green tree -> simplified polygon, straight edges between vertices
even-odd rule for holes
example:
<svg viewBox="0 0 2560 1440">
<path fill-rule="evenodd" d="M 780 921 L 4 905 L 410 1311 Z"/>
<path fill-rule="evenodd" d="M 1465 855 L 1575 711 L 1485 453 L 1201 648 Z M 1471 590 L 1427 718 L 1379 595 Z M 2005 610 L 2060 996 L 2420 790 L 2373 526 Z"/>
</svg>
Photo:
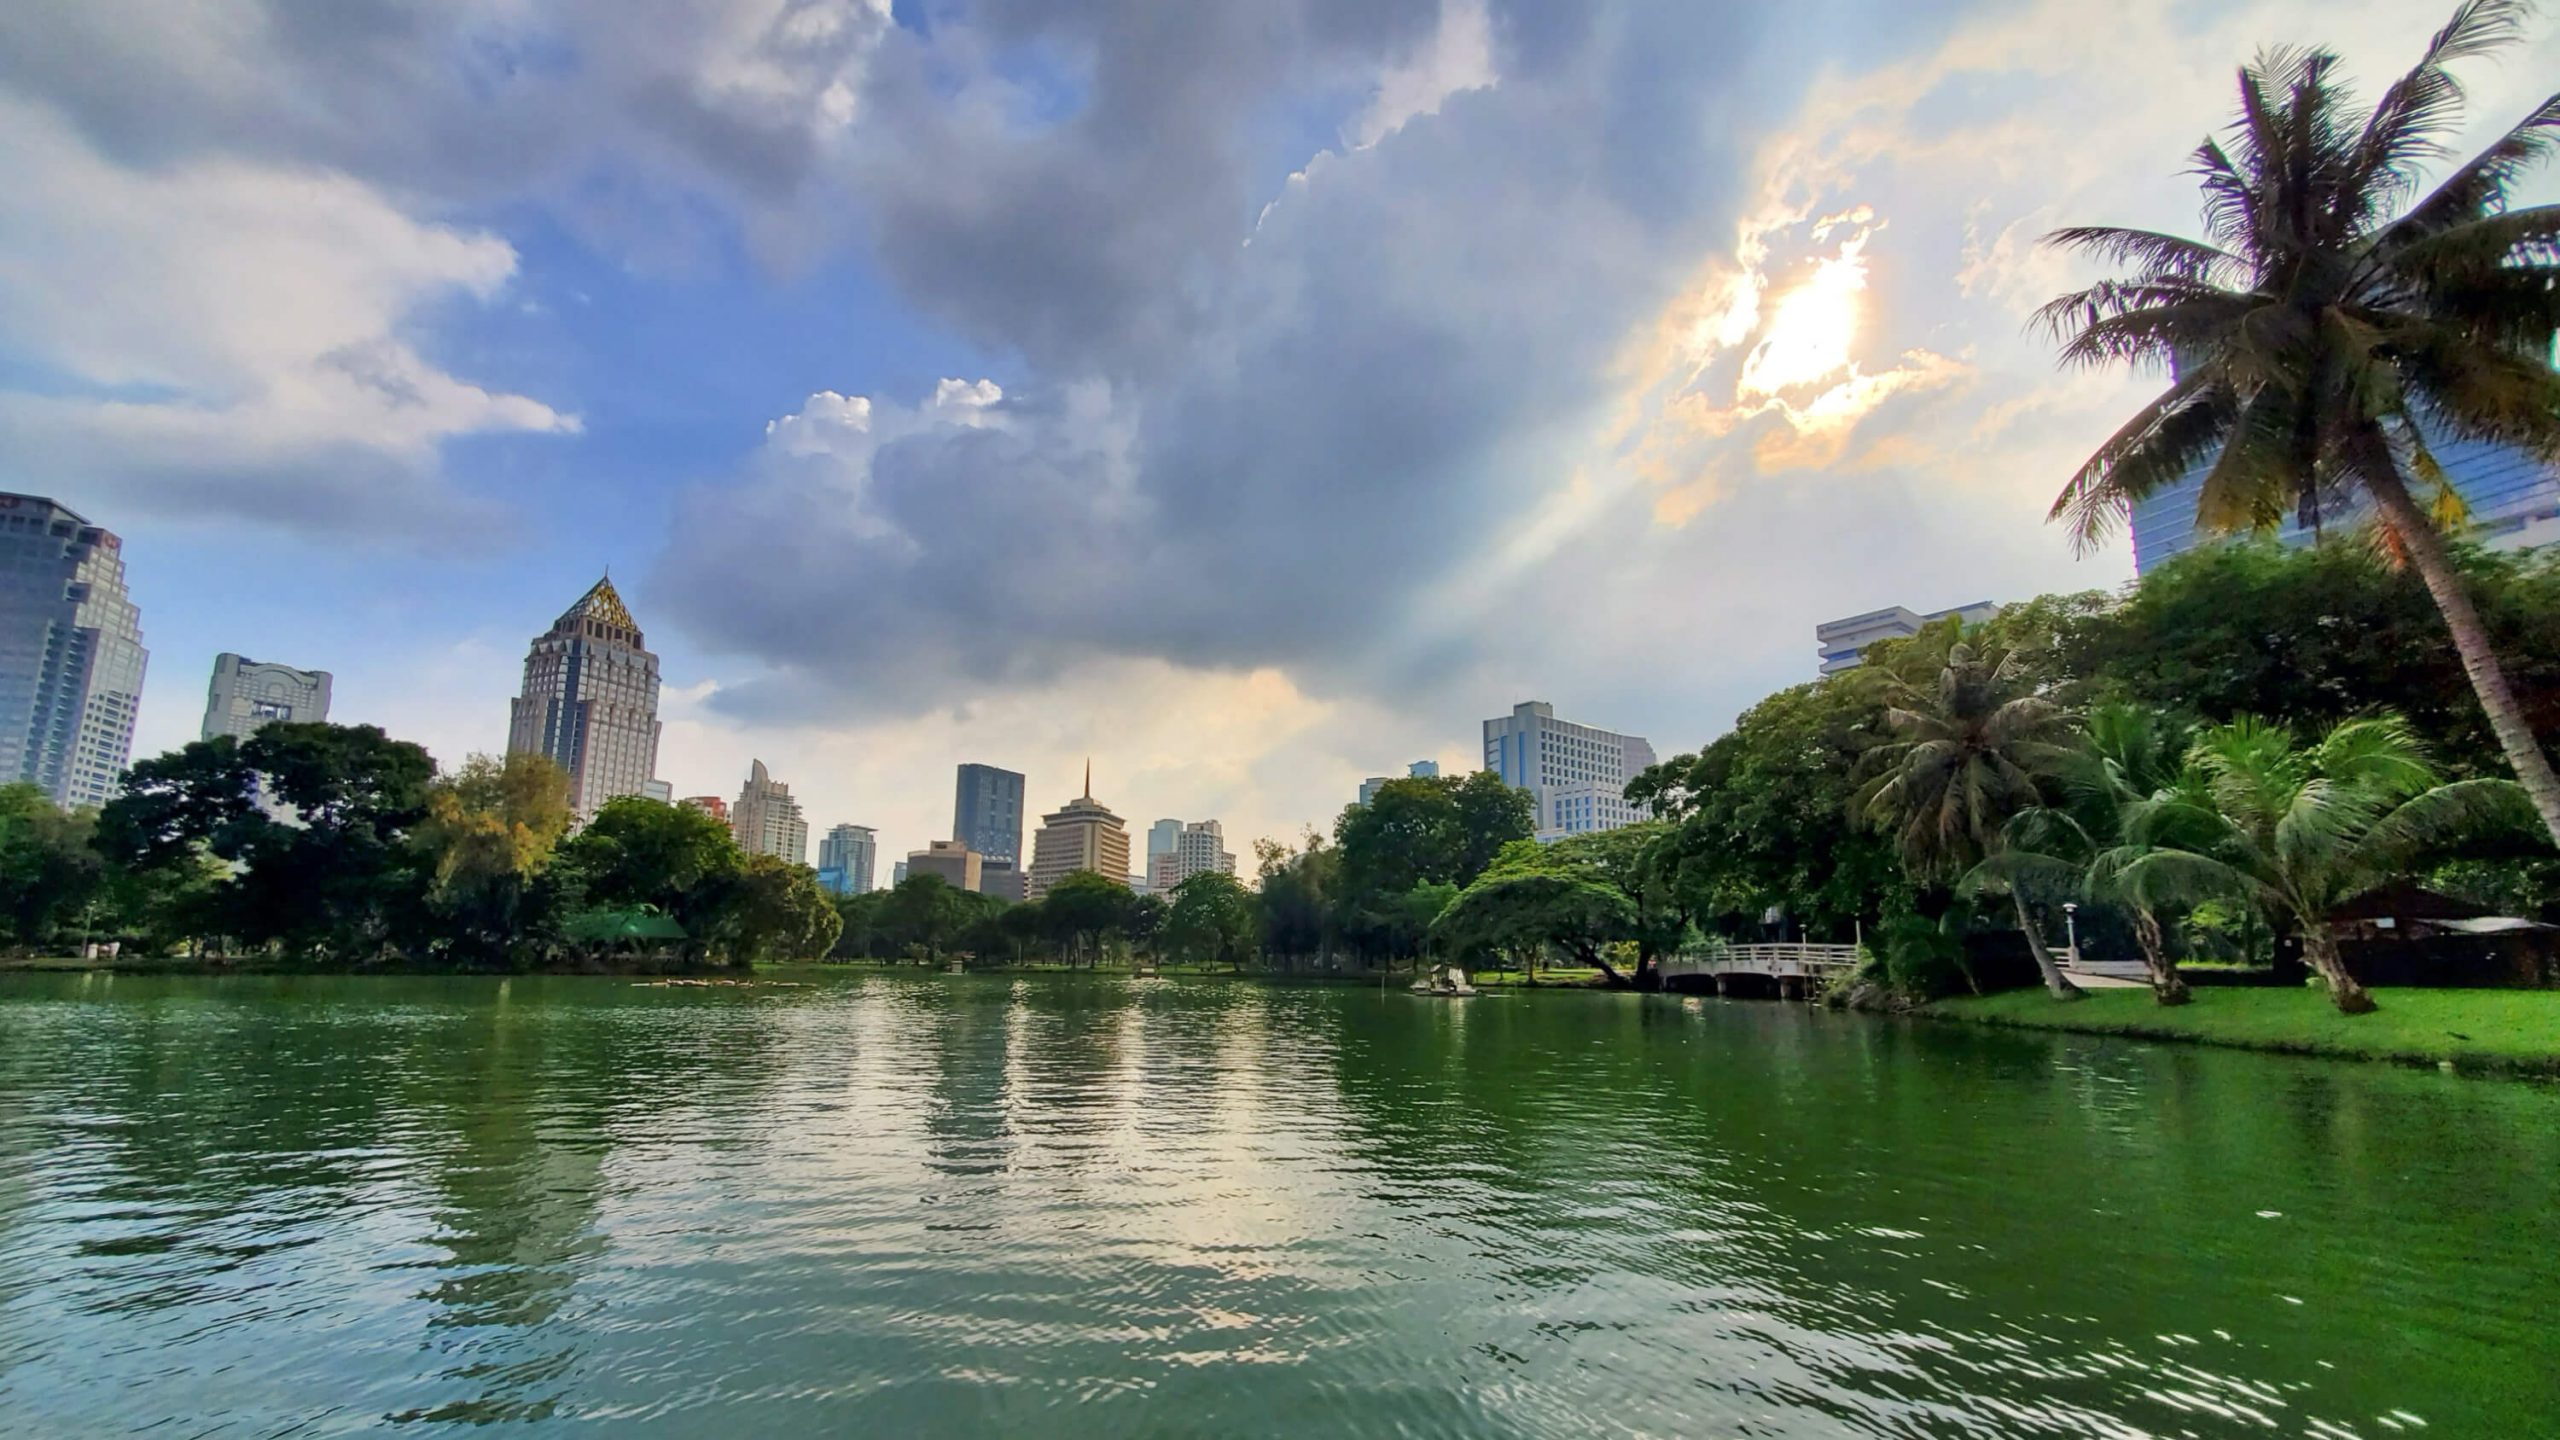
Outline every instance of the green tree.
<svg viewBox="0 0 2560 1440">
<path fill-rule="evenodd" d="M 2340 1012 L 2371 1012 L 2375 1002 L 2344 966 L 2329 920 L 2338 905 L 2410 872 L 2428 856 L 2482 831 L 2531 829 L 2538 817 L 2521 785 L 2501 778 L 2442 782 L 2405 724 L 2395 716 L 2346 721 L 2306 748 L 2283 728 L 2244 719 L 2203 733 L 2188 754 L 2189 775 L 2157 794 L 2132 817 L 2125 848 L 2104 867 L 2118 883 L 2153 899 L 2241 896 L 2272 921 L 2296 931 L 2308 962 L 2324 979 Z"/>
<path fill-rule="evenodd" d="M 1047 891 L 1039 903 L 1051 937 L 1071 960 L 1081 955 L 1090 964 L 1098 961 L 1104 936 L 1125 933 L 1135 899 L 1124 880 L 1080 869 L 1065 876 Z"/>
<path fill-rule="evenodd" d="M 1186 879 L 1173 888 L 1169 910 L 1164 919 L 1163 942 L 1175 956 L 1193 963 L 1241 969 L 1254 951 L 1260 928 L 1254 897 L 1234 876 L 1218 872 L 1205 872 Z"/>
<path fill-rule="evenodd" d="M 953 887 L 936 874 L 912 874 L 892 888 L 882 912 L 885 935 L 900 950 L 920 950 L 928 961 L 939 960 L 944 949 L 955 941 L 976 916 L 965 892 Z"/>
<path fill-rule="evenodd" d="M 719 891 L 715 937 L 731 963 L 742 968 L 758 963 L 812 959 L 827 953 L 838 937 L 843 921 L 809 868 L 767 854 L 754 854 L 716 883 Z"/>
<path fill-rule="evenodd" d="M 97 817 L 88 811 L 66 813 L 39 787 L 26 783 L 0 784 L 0 919 L 12 944 L 30 947 L 52 945 L 89 915 L 108 878 L 92 840 Z"/>
<path fill-rule="evenodd" d="M 546 755 L 518 752 L 502 758 L 475 754 L 454 774 L 436 781 L 427 795 L 426 816 L 410 833 L 410 841 L 427 867 L 429 909 L 442 922 L 441 944 L 468 960 L 487 963 L 512 955 L 520 962 L 535 957 L 528 936 L 528 902 L 572 820 L 567 773 Z"/>
<path fill-rule="evenodd" d="M 1431 925 L 1432 939 L 1455 955 L 1490 951 L 1518 956 L 1533 974 L 1537 952 L 1548 944 L 1560 948 L 1583 966 L 1599 969 L 1613 985 L 1627 985 L 1630 979 L 1608 961 L 1605 946 L 1632 938 L 1637 925 L 1636 911 L 1623 894 L 1608 885 L 1569 874 L 1548 871 L 1496 869 L 1465 888 Z"/>
<path fill-rule="evenodd" d="M 558 847 L 558 863 L 569 886 L 594 910 L 644 911 L 669 917 L 685 930 L 695 954 L 707 957 L 718 933 L 733 881 L 746 862 L 727 825 L 704 811 L 636 796 L 609 799 L 583 829 Z"/>
<path fill-rule="evenodd" d="M 1311 829 L 1296 849 L 1267 838 L 1255 841 L 1262 923 L 1261 951 L 1267 959 L 1284 959 L 1292 963 L 1302 958 L 1323 956 L 1332 944 L 1335 895 L 1339 885 L 1339 852 Z"/>
<path fill-rule="evenodd" d="M 2549 360 L 2560 331 L 2560 206 L 2508 209 L 2509 189 L 2560 144 L 2560 94 L 2546 99 L 2506 134 L 2428 189 L 2424 172 L 2461 127 L 2464 92 L 2446 67 L 2514 44 L 2531 9 L 2525 0 L 2465 0 L 2413 68 L 2362 109 L 2329 50 L 2272 49 L 2239 73 L 2241 110 L 2229 146 L 2209 138 L 2193 157 L 2204 193 L 2204 240 L 2111 226 L 2059 230 L 2048 242 L 2123 266 L 2124 275 L 2058 298 L 2039 312 L 2070 364 L 2153 366 L 2176 377 L 2081 466 L 2052 508 L 2088 544 L 2114 531 L 2137 501 L 2203 470 L 2196 522 L 2213 530 L 2267 530 L 2292 514 L 2314 519 L 2350 494 L 2370 500 L 2386 547 L 2417 570 L 2440 612 L 2491 729 L 2551 836 L 2560 841 L 2560 780 L 2519 705 L 2447 537 L 2463 510 L 2433 454 L 2445 439 L 2516 446 L 2545 459 L 2560 458 L 2560 380 Z"/>
<path fill-rule="evenodd" d="M 1897 677 L 1886 686 L 1892 702 L 1886 716 L 1893 738 L 1873 749 L 1862 763 L 1874 776 L 1856 798 L 1858 814 L 1891 836 L 1908 872 L 1924 881 L 1957 880 L 2003 847 L 2011 820 L 2045 805 L 2041 782 L 2061 768 L 2073 745 L 2073 717 L 2050 700 L 2024 691 L 2009 657 L 1978 656 L 1968 644 L 1957 643 L 1930 686 Z M 2049 951 L 2022 885 L 2009 885 L 2017 919 L 2048 990 L 2058 999 L 2076 998 L 2081 992 L 2062 972 Z"/>
</svg>

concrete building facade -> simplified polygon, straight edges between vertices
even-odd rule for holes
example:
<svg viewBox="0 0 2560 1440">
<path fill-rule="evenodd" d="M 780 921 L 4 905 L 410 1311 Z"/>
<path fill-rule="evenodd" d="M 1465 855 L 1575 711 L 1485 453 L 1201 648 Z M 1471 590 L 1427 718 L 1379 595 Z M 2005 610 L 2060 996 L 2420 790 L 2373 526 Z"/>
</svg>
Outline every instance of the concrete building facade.
<svg viewBox="0 0 2560 1440">
<path fill-rule="evenodd" d="M 1214 872 L 1232 875 L 1236 870 L 1236 856 L 1224 848 L 1222 827 L 1219 821 L 1212 819 L 1182 825 L 1176 833 L 1173 848 L 1149 857 L 1149 888 L 1152 893 L 1165 893 L 1197 874 Z"/>
<path fill-rule="evenodd" d="M 741 848 L 749 853 L 773 855 L 793 864 L 805 864 L 808 828 L 797 801 L 791 795 L 787 784 L 773 780 L 762 760 L 755 760 L 739 797 L 729 812 L 731 830 Z"/>
<path fill-rule="evenodd" d="M 1568 835 L 1611 829 L 1645 818 L 1645 812 L 1624 799 L 1623 784 L 1657 759 L 1646 739 L 1556 719 L 1551 704 L 1532 701 L 1516 705 L 1511 715 L 1487 720 L 1483 724 L 1485 766 L 1511 785 L 1528 791 L 1534 801 L 1536 837 L 1545 842 Z"/>
<path fill-rule="evenodd" d="M 1377 792 L 1394 777 L 1373 776 L 1364 779 L 1359 788 L 1357 803 L 1365 807 L 1373 801 Z M 1425 760 L 1408 763 L 1406 778 L 1439 778 L 1440 768 L 1436 761 Z"/>
<path fill-rule="evenodd" d="M 655 773 L 661 726 L 657 718 L 659 663 L 609 579 L 601 579 L 530 644 L 520 694 L 511 707 L 508 752 L 548 754 L 569 776 L 571 809 L 582 823 L 613 797 L 642 794 Z"/>
<path fill-rule="evenodd" d="M 986 859 L 1019 866 L 1024 820 L 1025 775 L 975 762 L 958 766 L 952 837 Z"/>
<path fill-rule="evenodd" d="M 703 811 L 726 824 L 729 819 L 729 805 L 725 798 L 715 795 L 703 795 L 686 798 L 677 803 L 687 807 Z"/>
<path fill-rule="evenodd" d="M 1089 870 L 1127 882 L 1131 875 L 1129 838 L 1123 820 L 1091 797 L 1089 765 L 1084 794 L 1045 816 L 1034 838 L 1033 855 L 1026 888 L 1027 898 L 1037 901 L 1067 875 L 1079 870 Z"/>
<path fill-rule="evenodd" d="M 126 588 L 120 537 L 47 497 L 0 493 L 0 779 L 33 783 L 66 808 L 103 805 L 116 794 L 127 766 L 148 657 L 140 632 L 139 613 Z"/>
<path fill-rule="evenodd" d="M 210 682 L 206 712 L 200 728 L 200 739 L 225 735 L 243 739 L 272 722 L 322 722 L 328 718 L 332 678 L 329 672 L 305 670 L 277 663 L 253 661 L 235 653 L 217 654 Z"/>
<path fill-rule="evenodd" d="M 1998 613 L 2000 605 L 1984 601 L 1923 614 L 1899 605 L 1817 624 L 1815 634 L 1820 655 L 1819 674 L 1828 675 L 1860 665 L 1865 648 L 1881 640 L 1913 637 L 1929 625 L 1957 616 L 1968 627 L 1982 623 Z"/>
<path fill-rule="evenodd" d="M 923 850 L 910 852 L 906 861 L 906 872 L 909 877 L 929 874 L 937 876 L 954 889 L 977 892 L 982 884 L 983 857 L 958 840 L 934 840 Z"/>
<path fill-rule="evenodd" d="M 833 826 L 821 840 L 818 853 L 818 868 L 822 881 L 833 872 L 841 878 L 829 888 L 841 894 L 862 894 L 872 890 L 876 857 L 876 832 L 873 828 L 846 823 Z"/>
</svg>

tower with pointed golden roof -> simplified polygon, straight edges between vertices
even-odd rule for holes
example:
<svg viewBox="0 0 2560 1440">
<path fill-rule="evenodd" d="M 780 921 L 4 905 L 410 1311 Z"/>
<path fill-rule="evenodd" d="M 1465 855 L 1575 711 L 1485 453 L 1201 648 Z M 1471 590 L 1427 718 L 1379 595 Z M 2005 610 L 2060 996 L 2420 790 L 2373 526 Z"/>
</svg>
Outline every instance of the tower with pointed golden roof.
<svg viewBox="0 0 2560 1440">
<path fill-rule="evenodd" d="M 658 658 L 646 649 L 641 632 L 608 577 L 598 581 L 531 644 L 525 664 L 522 692 L 512 703 L 508 753 L 532 752 L 551 756 L 570 777 L 570 804 L 581 823 L 612 797 L 639 794 L 654 776 L 661 726 L 656 715 L 659 686 Z"/>
</svg>

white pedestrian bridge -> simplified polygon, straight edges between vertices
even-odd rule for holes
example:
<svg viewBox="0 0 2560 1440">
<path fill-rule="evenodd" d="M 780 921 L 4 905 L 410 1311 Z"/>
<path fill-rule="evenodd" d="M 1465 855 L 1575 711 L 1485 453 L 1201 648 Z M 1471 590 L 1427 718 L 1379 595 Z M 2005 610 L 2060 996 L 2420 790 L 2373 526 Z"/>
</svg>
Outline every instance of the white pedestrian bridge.
<svg viewBox="0 0 2560 1440">
<path fill-rule="evenodd" d="M 1858 945 L 1790 942 L 1746 945 L 1717 945 L 1679 953 L 1664 960 L 1659 967 L 1665 990 L 1694 992 L 1710 990 L 1717 994 L 1774 992 L 1782 998 L 1810 998 L 1816 982 L 1847 976 L 1860 963 Z"/>
</svg>

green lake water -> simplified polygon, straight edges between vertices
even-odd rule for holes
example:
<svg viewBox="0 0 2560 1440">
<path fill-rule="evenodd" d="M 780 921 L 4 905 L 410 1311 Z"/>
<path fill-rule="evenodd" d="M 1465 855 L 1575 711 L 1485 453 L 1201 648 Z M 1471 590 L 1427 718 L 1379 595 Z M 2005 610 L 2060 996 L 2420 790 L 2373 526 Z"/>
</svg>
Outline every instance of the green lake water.
<svg viewBox="0 0 2560 1440">
<path fill-rule="evenodd" d="M 1440 1002 L 1366 989 L 1106 977 L 821 976 L 802 988 L 664 989 L 605 979 L 184 978 L 0 975 L 0 1435 L 319 1436 L 464 1426 L 597 1435 L 2044 1436 L 2560 1436 L 2560 1087 L 2373 1066 L 1831 1015 L 1782 1004 L 1567 993 Z"/>
</svg>

